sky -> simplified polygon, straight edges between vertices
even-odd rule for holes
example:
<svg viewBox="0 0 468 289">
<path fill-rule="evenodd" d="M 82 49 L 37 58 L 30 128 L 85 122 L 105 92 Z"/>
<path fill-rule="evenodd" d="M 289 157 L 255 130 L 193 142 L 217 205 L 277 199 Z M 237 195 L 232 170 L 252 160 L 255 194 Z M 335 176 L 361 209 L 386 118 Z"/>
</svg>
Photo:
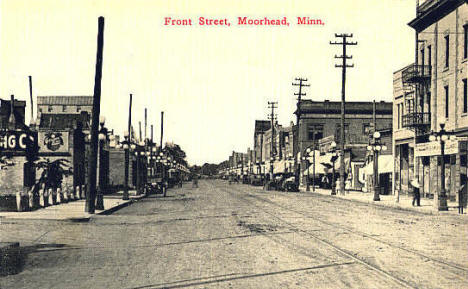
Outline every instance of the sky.
<svg viewBox="0 0 468 289">
<path fill-rule="evenodd" d="M 329 45 L 329 41 L 335 41 L 334 33 L 353 33 L 352 41 L 357 41 L 358 45 L 347 48 L 355 67 L 348 70 L 346 88 L 347 101 L 392 101 L 393 72 L 412 62 L 414 49 L 414 32 L 407 24 L 415 15 L 416 0 L 343 0 L 315 1 L 245 0 L 218 1 L 80 0 L 0 0 L 0 98 L 8 99 L 13 93 L 17 99 L 27 100 L 27 123 L 30 115 L 28 74 L 32 76 L 34 101 L 37 95 L 93 95 L 98 16 L 105 16 L 101 112 L 106 118 L 106 125 L 120 135 L 127 127 L 129 93 L 133 94 L 132 123 L 136 129 L 144 117 L 144 108 L 148 108 L 148 123 L 155 126 L 155 138 L 159 139 L 160 112 L 164 111 L 164 141 L 173 141 L 185 149 L 189 164 L 218 163 L 226 159 L 234 151 L 244 151 L 253 146 L 253 132 L 255 119 L 267 119 L 269 101 L 278 101 L 278 122 L 287 127 L 294 118 L 296 87 L 291 85 L 297 77 L 307 78 L 310 85 L 305 91 L 308 99 L 339 101 L 341 97 L 341 71 L 335 67 L 334 55 L 341 55 L 341 47 Z M 287 17 L 290 26 L 237 26 L 237 17 L 256 19 Z M 198 26 L 198 17 L 228 19 L 232 26 Z M 175 19 L 192 19 L 193 26 L 164 26 L 166 16 Z M 324 25 L 297 26 L 297 16 L 323 20 Z"/>
</svg>

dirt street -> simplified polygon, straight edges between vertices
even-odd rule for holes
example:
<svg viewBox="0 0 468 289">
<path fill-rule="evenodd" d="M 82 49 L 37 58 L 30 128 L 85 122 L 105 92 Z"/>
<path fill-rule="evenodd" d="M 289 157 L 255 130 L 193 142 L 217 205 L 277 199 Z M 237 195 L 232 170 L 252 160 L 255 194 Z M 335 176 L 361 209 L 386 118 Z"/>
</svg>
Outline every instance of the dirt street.
<svg viewBox="0 0 468 289">
<path fill-rule="evenodd" d="M 79 223 L 33 220 L 0 220 L 0 241 L 19 241 L 24 250 L 24 264 L 19 274 L 0 277 L 0 288 L 251 288 L 468 288 L 468 226 L 466 216 L 427 215 L 376 206 L 310 193 L 289 193 L 264 191 L 259 187 L 237 184 L 230 185 L 222 180 L 201 180 L 198 188 L 192 188 L 190 183 L 170 190 L 167 197 L 153 196 L 141 200 L 108 216 L 97 216 L 87 223 Z"/>
</svg>

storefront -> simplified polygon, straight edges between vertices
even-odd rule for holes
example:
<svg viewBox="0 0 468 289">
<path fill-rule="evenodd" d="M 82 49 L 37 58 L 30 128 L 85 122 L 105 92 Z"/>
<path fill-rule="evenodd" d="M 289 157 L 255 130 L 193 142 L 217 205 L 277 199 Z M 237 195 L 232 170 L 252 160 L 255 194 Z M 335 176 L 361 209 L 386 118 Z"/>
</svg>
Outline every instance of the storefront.
<svg viewBox="0 0 468 289">
<path fill-rule="evenodd" d="M 414 143 L 412 139 L 405 142 L 397 142 L 395 145 L 394 156 L 395 154 L 394 162 L 394 190 L 396 195 L 407 194 L 412 194 L 412 189 L 410 185 L 410 181 L 413 177 L 414 173 Z"/>
<path fill-rule="evenodd" d="M 415 174 L 419 179 L 422 186 L 421 191 L 422 196 L 433 198 L 441 191 L 441 181 L 442 159 L 440 142 L 435 141 L 433 142 L 420 143 L 415 146 L 414 152 L 416 161 Z M 468 138 L 464 137 L 458 137 L 457 139 L 445 141 L 444 155 L 445 165 L 445 187 L 448 199 L 452 201 L 458 200 L 458 192 L 462 185 L 466 184 L 467 178 L 467 146 Z"/>
</svg>

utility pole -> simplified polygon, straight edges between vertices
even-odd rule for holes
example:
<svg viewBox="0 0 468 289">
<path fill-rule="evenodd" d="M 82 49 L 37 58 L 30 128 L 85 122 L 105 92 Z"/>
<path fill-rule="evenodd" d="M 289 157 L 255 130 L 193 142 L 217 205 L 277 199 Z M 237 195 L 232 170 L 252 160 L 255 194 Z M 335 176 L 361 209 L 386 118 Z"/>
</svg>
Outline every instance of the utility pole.
<svg viewBox="0 0 468 289">
<path fill-rule="evenodd" d="M 150 155 L 148 163 L 149 163 L 150 167 L 150 175 L 153 176 L 154 176 L 154 154 L 153 149 L 155 146 L 154 147 L 153 136 L 153 126 L 151 123 L 150 130 L 150 148 L 149 146 L 150 151 Z"/>
<path fill-rule="evenodd" d="M 142 140 L 142 132 L 141 121 L 139 121 L 139 142 L 143 141 Z"/>
<path fill-rule="evenodd" d="M 160 136 L 160 148 L 162 151 L 163 135 L 163 130 L 164 124 L 163 126 L 164 116 L 164 111 L 161 111 L 161 121 Z"/>
<path fill-rule="evenodd" d="M 131 126 L 132 98 L 132 94 L 130 94 L 129 108 L 128 121 L 128 138 L 126 139 L 128 148 L 125 149 L 125 169 L 124 173 L 125 173 L 124 177 L 125 177 L 124 183 L 124 187 L 123 200 L 129 200 L 128 182 L 129 180 L 129 169 L 130 155 L 130 151 L 129 153 L 131 143 L 132 135 Z"/>
<path fill-rule="evenodd" d="M 264 174 L 262 173 L 263 157 L 263 139 L 264 131 L 263 131 L 259 134 L 261 134 L 260 143 L 260 175 L 262 175 L 262 178 L 265 178 Z"/>
<path fill-rule="evenodd" d="M 352 38 L 354 34 L 338 34 L 334 33 L 336 38 L 342 38 L 342 42 L 330 42 L 331 45 L 342 45 L 342 56 L 335 55 L 335 59 L 342 59 L 342 64 L 339 65 L 335 64 L 335 67 L 342 68 L 342 89 L 341 93 L 342 97 L 341 104 L 341 120 L 340 143 L 340 186 L 339 190 L 341 194 L 345 195 L 345 187 L 344 183 L 345 167 L 344 155 L 345 147 L 345 94 L 346 72 L 346 68 L 350 68 L 354 67 L 354 64 L 347 64 L 346 61 L 348 59 L 352 59 L 352 56 L 348 56 L 346 53 L 346 49 L 348 45 L 357 45 L 357 42 L 351 42 L 347 41 L 347 38 Z"/>
<path fill-rule="evenodd" d="M 31 111 L 31 118 L 30 123 L 34 120 L 33 113 L 33 104 L 32 87 L 32 76 L 27 77 L 29 78 L 29 89 L 30 95 Z"/>
<path fill-rule="evenodd" d="M 91 132 L 90 154 L 88 176 L 88 193 L 86 196 L 85 211 L 93 215 L 95 211 L 96 188 L 97 166 L 98 135 L 100 112 L 101 86 L 103 56 L 104 34 L 104 17 L 100 16 L 98 20 L 97 51 L 95 73 L 95 80 L 93 100 Z"/>
<path fill-rule="evenodd" d="M 373 132 L 372 130 L 373 134 L 376 130 L 377 132 L 376 123 L 376 103 L 374 99 L 373 102 Z"/>
<path fill-rule="evenodd" d="M 147 108 L 145 108 L 144 113 L 144 139 L 146 143 L 147 135 Z"/>
<path fill-rule="evenodd" d="M 298 153 L 300 150 L 299 140 L 300 134 L 300 124 L 301 110 L 300 106 L 302 98 L 306 93 L 302 91 L 302 87 L 310 87 L 310 85 L 306 84 L 307 80 L 306 78 L 296 78 L 294 79 L 300 83 L 292 83 L 293 86 L 299 86 L 299 90 L 298 93 L 294 93 L 295 96 L 297 96 L 296 113 L 296 124 L 295 137 L 293 133 L 293 149 L 294 161 L 295 177 L 295 181 L 299 187 L 300 180 L 299 182 L 301 167 L 299 162 L 298 164 L 297 157 Z"/>
<path fill-rule="evenodd" d="M 276 120 L 275 110 L 277 107 L 278 102 L 268 102 L 269 107 L 271 110 L 271 115 L 270 113 L 269 118 L 271 121 L 271 140 L 270 159 L 270 176 L 271 176 L 270 180 L 274 179 L 273 178 L 274 171 L 275 145 L 275 118 Z"/>
</svg>

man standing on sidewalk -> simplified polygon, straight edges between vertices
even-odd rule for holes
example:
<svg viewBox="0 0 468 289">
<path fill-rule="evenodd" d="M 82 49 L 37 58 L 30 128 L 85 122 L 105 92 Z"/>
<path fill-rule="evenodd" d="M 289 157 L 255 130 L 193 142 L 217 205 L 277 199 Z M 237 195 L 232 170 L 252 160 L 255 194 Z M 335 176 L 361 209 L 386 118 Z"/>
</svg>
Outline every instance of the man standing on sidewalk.
<svg viewBox="0 0 468 289">
<path fill-rule="evenodd" d="M 420 185 L 417 179 L 416 178 L 411 181 L 411 185 L 413 186 L 413 195 L 412 206 L 415 206 L 415 201 L 417 206 L 420 206 Z"/>
</svg>

